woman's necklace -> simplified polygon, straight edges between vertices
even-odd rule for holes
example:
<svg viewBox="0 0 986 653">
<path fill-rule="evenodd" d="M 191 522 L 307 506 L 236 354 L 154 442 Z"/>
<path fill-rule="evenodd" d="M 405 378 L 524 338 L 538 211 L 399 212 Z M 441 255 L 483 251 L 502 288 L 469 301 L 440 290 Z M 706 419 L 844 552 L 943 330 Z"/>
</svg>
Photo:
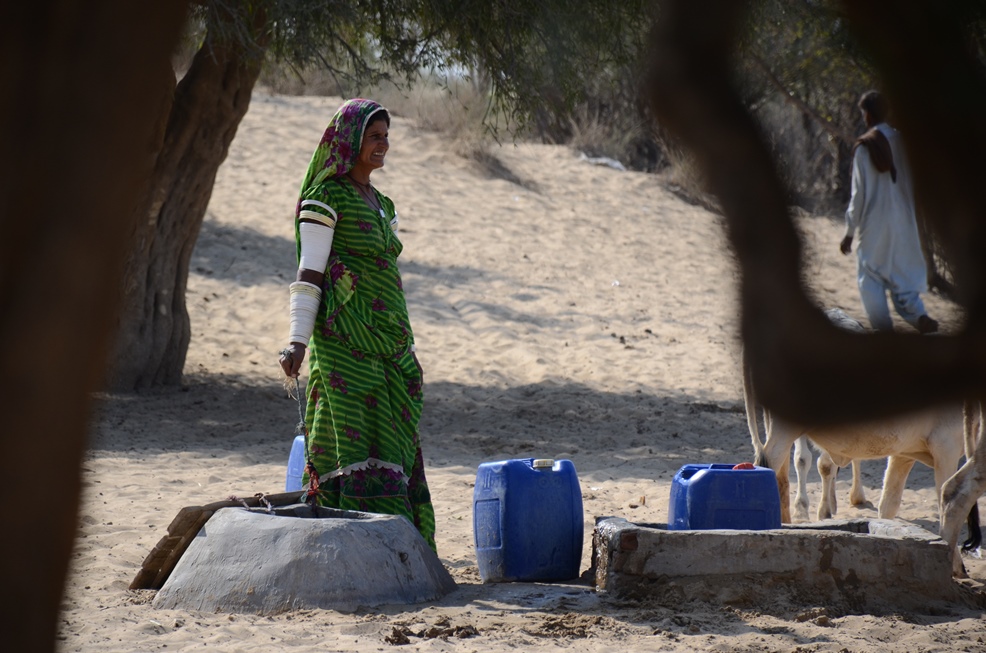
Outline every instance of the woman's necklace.
<svg viewBox="0 0 986 653">
<path fill-rule="evenodd" d="M 350 175 L 346 174 L 347 178 L 349 179 L 371 209 L 378 211 L 381 216 L 384 216 L 384 212 L 370 183 L 364 184 L 356 180 Z"/>
</svg>

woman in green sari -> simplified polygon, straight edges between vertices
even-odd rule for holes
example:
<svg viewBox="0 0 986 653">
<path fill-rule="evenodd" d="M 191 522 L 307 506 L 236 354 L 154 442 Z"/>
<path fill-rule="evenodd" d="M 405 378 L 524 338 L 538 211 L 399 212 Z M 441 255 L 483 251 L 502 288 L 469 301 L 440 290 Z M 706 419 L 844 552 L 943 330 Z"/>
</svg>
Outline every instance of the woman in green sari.
<svg viewBox="0 0 986 653">
<path fill-rule="evenodd" d="M 417 360 L 397 260 L 402 248 L 394 203 L 370 184 L 370 173 L 383 166 L 389 146 L 389 113 L 374 101 L 354 98 L 344 103 L 333 117 L 315 151 L 302 184 L 295 222 L 299 267 L 296 281 L 290 285 L 291 325 L 288 345 L 279 360 L 286 375 L 297 378 L 308 347 L 310 377 L 307 390 L 306 426 L 309 459 L 317 474 L 306 474 L 321 506 L 402 515 L 410 520 L 434 550 L 435 518 L 425 477 L 418 428 L 422 402 L 422 372 Z"/>
</svg>

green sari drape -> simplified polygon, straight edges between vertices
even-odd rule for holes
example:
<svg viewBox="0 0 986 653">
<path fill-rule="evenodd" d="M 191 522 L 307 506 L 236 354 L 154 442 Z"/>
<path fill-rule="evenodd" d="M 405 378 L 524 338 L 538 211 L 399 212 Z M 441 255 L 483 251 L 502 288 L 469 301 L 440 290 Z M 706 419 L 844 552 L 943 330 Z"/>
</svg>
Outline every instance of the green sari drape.
<svg viewBox="0 0 986 653">
<path fill-rule="evenodd" d="M 392 200 L 377 192 L 382 209 L 379 213 L 370 208 L 347 179 L 338 174 L 334 176 L 313 175 L 311 169 L 305 181 L 322 178 L 302 192 L 299 202 L 305 201 L 305 210 L 321 212 L 336 219 L 332 250 L 325 273 L 322 299 L 309 347 L 309 378 L 306 421 L 310 459 L 320 476 L 319 503 L 331 507 L 403 515 L 410 519 L 434 550 L 435 519 L 424 471 L 418 427 L 422 404 L 422 376 L 411 351 L 413 340 L 397 259 L 403 248 L 396 232 L 396 214 Z M 364 123 L 343 131 L 335 119 L 330 128 L 337 133 L 363 132 Z M 365 110 L 353 114 L 367 119 L 373 113 Z"/>
</svg>

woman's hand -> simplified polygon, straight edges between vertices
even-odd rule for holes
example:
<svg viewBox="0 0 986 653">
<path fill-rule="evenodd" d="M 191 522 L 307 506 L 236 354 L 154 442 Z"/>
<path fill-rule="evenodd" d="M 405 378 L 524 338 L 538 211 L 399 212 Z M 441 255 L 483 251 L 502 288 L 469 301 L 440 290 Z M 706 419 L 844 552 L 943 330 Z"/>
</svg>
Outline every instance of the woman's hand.
<svg viewBox="0 0 986 653">
<path fill-rule="evenodd" d="M 282 369 L 287 377 L 298 378 L 300 371 L 305 356 L 306 346 L 299 343 L 290 343 L 287 348 L 281 351 L 279 362 Z"/>
</svg>

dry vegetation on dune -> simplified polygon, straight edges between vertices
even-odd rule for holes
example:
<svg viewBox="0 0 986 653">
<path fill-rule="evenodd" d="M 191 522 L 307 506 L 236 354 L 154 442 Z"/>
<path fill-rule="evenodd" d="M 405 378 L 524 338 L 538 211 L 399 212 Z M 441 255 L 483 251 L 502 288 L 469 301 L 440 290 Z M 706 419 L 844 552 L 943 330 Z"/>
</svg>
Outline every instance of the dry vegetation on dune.
<svg viewBox="0 0 986 653">
<path fill-rule="evenodd" d="M 417 128 L 440 134 L 448 141 L 450 152 L 475 162 L 490 175 L 516 183 L 523 183 L 502 164 L 495 151 L 500 144 L 545 142 L 565 146 L 587 157 L 612 160 L 627 168 L 653 172 L 674 191 L 690 201 L 714 208 L 715 202 L 705 189 L 699 171 L 689 156 L 654 130 L 649 122 L 640 117 L 614 114 L 589 102 L 581 103 L 566 120 L 563 138 L 552 137 L 538 128 L 535 121 L 520 122 L 492 106 L 488 87 L 478 75 L 423 74 L 409 85 L 387 81 L 364 88 L 350 84 L 320 69 L 301 71 L 274 69 L 267 71 L 260 81 L 270 92 L 286 95 L 313 96 L 343 96 L 360 95 L 376 99 L 398 116 L 411 119 Z"/>
</svg>

